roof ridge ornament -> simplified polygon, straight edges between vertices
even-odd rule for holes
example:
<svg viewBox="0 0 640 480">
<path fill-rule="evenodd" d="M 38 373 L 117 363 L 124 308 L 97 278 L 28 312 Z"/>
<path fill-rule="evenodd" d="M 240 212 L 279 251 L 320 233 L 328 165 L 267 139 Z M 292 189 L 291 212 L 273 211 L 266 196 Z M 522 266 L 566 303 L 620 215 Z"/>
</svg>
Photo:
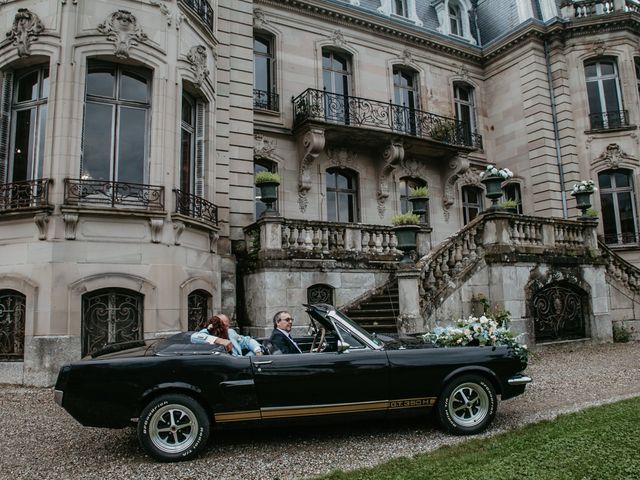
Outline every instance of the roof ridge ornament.
<svg viewBox="0 0 640 480">
<path fill-rule="evenodd" d="M 17 47 L 19 57 L 24 58 L 31 55 L 30 49 L 32 41 L 37 40 L 39 34 L 46 29 L 37 15 L 25 8 L 20 8 L 14 17 L 14 21 L 11 30 L 5 34 L 11 42 Z"/>
<path fill-rule="evenodd" d="M 114 12 L 102 23 L 97 28 L 98 32 L 106 35 L 108 40 L 115 43 L 115 55 L 120 58 L 129 58 L 130 54 L 129 52 L 131 47 L 139 44 L 137 43 L 147 41 L 148 37 L 137 23 L 137 19 L 131 12 L 124 10 L 119 10 Z"/>
</svg>

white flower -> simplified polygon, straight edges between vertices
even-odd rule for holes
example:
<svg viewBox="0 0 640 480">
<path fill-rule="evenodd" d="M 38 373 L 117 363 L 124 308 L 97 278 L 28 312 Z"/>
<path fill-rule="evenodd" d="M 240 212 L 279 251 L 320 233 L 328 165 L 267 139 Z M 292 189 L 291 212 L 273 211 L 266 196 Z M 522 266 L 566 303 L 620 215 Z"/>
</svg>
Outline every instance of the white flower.
<svg viewBox="0 0 640 480">
<path fill-rule="evenodd" d="M 483 324 L 488 323 L 489 319 L 485 316 L 483 316 L 485 315 L 481 316 L 479 320 L 481 324 Z"/>
</svg>

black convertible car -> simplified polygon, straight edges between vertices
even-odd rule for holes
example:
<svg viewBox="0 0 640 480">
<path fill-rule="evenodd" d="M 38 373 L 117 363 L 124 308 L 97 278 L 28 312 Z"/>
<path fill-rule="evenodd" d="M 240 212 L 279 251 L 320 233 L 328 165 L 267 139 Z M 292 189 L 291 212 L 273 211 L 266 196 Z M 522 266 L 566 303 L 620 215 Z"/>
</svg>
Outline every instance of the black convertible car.
<svg viewBox="0 0 640 480">
<path fill-rule="evenodd" d="M 312 327 L 309 337 L 294 338 L 307 354 L 279 355 L 266 340 L 267 355 L 237 358 L 219 350 L 219 346 L 190 344 L 190 332 L 178 334 L 164 340 L 144 342 L 123 350 L 98 352 L 91 357 L 62 367 L 55 388 L 55 401 L 84 426 L 121 428 L 136 422 L 140 444 L 153 457 L 163 462 L 190 459 L 204 447 L 212 430 L 259 424 L 321 422 L 373 417 L 424 415 L 433 407 L 443 427 L 454 434 L 475 434 L 485 429 L 495 416 L 498 394 L 503 400 L 523 393 L 530 378 L 521 372 L 526 366 L 509 347 L 499 346 L 439 348 L 412 337 L 404 339 L 379 338 L 366 332 L 344 315 L 329 305 L 307 305 Z"/>
</svg>

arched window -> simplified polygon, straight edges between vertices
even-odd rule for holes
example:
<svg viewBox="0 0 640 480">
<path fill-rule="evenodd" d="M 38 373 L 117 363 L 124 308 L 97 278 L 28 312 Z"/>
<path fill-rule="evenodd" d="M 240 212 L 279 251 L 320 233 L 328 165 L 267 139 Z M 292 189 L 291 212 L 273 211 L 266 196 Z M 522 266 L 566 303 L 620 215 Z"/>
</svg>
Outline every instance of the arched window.
<svg viewBox="0 0 640 480">
<path fill-rule="evenodd" d="M 148 176 L 147 163 L 149 136 L 151 85 L 151 74 L 150 69 L 90 60 L 86 78 L 86 91 L 83 146 L 81 168 L 81 178 L 85 180 L 101 180 L 145 184 Z"/>
<path fill-rule="evenodd" d="M 322 303 L 332 305 L 334 305 L 334 289 L 332 286 L 324 284 L 316 284 L 311 286 L 307 290 L 307 300 L 309 304 L 315 304 Z"/>
<path fill-rule="evenodd" d="M 465 144 L 470 145 L 475 145 L 474 136 L 477 130 L 476 123 L 476 113 L 474 88 L 467 84 L 457 81 L 454 85 L 454 97 L 455 115 L 457 120 L 462 123 L 462 130 L 464 137 Z"/>
<path fill-rule="evenodd" d="M 406 213 L 412 211 L 412 206 L 409 200 L 410 189 L 414 189 L 420 187 L 427 187 L 427 183 L 423 180 L 419 178 L 409 177 L 404 177 L 399 180 L 400 206 L 401 213 Z M 429 223 L 429 212 L 426 212 L 421 218 L 422 223 L 427 224 Z"/>
<path fill-rule="evenodd" d="M 591 129 L 606 129 L 617 128 L 628 125 L 628 120 L 626 117 L 626 113 L 622 108 L 622 100 L 616 61 L 612 59 L 604 59 L 585 63 L 585 73 L 590 115 L 590 121 Z"/>
<path fill-rule="evenodd" d="M 632 172 L 628 170 L 621 169 L 619 170 L 610 170 L 602 172 L 598 175 L 601 205 L 602 209 L 602 221 L 604 233 L 605 243 L 610 244 L 628 244 L 637 242 L 636 208 Z"/>
<path fill-rule="evenodd" d="M 254 108 L 259 109 L 273 111 L 279 111 L 279 102 L 277 94 L 275 78 L 275 71 L 274 42 L 272 36 L 264 33 L 254 33 Z"/>
<path fill-rule="evenodd" d="M 518 214 L 522 214 L 523 212 L 521 191 L 519 183 L 509 183 L 503 187 L 503 200 L 514 200 L 516 203 L 516 209 Z"/>
<path fill-rule="evenodd" d="M 329 221 L 338 222 L 357 222 L 359 218 L 358 205 L 358 188 L 357 173 L 349 169 L 331 168 L 326 171 L 327 209 L 327 217 Z"/>
<path fill-rule="evenodd" d="M 416 135 L 416 114 L 415 110 L 419 108 L 418 89 L 417 73 L 410 69 L 399 67 L 393 67 L 394 94 L 394 99 L 395 103 L 394 110 L 394 129 Z"/>
<path fill-rule="evenodd" d="M 16 291 L 8 289 L 0 290 L 0 361 L 5 360 L 21 360 L 24 358 L 25 324 L 26 296 Z"/>
<path fill-rule="evenodd" d="M 323 85 L 325 92 L 325 119 L 347 124 L 349 123 L 349 112 L 348 97 L 351 92 L 352 73 L 351 70 L 351 57 L 349 54 L 325 48 L 322 51 Z"/>
<path fill-rule="evenodd" d="M 43 178 L 43 169 L 44 147 L 49 89 L 49 68 L 47 64 L 18 71 L 14 74 L 6 72 L 3 79 L 2 106 L 0 117 L 7 116 L 10 120 L 8 124 L 0 125 L 0 154 L 4 157 L 3 152 L 8 152 L 7 158 L 0 158 L 0 181 L 10 183 L 21 182 Z M 10 105 L 10 112 L 3 111 Z"/>
<path fill-rule="evenodd" d="M 111 344 L 143 339 L 143 305 L 144 295 L 131 290 L 116 288 L 106 288 L 87 293 L 82 296 L 82 356 L 89 355 Z"/>
<path fill-rule="evenodd" d="M 211 296 L 206 290 L 195 290 L 188 295 L 188 330 L 191 331 L 197 330 L 203 328 L 209 316 L 211 309 Z"/>
<path fill-rule="evenodd" d="M 462 198 L 463 218 L 464 224 L 468 223 L 479 215 L 483 210 L 483 191 L 481 188 L 473 186 L 463 186 L 461 190 L 462 194 Z"/>
<path fill-rule="evenodd" d="M 450 1 L 448 5 L 448 14 L 449 18 L 450 34 L 459 36 L 463 36 L 462 14 L 460 5 L 458 3 Z"/>
<path fill-rule="evenodd" d="M 254 175 L 260 172 L 269 171 L 267 172 L 277 173 L 277 165 L 275 162 L 265 159 L 254 159 Z M 254 188 L 255 202 L 255 207 L 256 219 L 260 217 L 267 208 L 266 204 L 261 201 L 261 192 L 259 187 L 255 186 Z"/>
</svg>

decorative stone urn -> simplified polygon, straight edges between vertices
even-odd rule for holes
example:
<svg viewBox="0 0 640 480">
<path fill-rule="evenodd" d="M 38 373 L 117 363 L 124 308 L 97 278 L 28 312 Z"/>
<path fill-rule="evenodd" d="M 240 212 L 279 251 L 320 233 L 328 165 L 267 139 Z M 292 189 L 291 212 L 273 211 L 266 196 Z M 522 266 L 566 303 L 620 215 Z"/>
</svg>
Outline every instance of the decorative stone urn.
<svg viewBox="0 0 640 480">
<path fill-rule="evenodd" d="M 582 214 L 581 217 L 586 218 L 587 217 L 586 212 L 592 206 L 591 201 L 591 194 L 594 192 L 588 191 L 580 191 L 572 194 L 576 199 L 577 206 L 581 211 Z"/>
<path fill-rule="evenodd" d="M 486 188 L 486 197 L 492 200 L 492 204 L 490 210 L 499 209 L 498 200 L 503 194 L 502 190 L 501 185 L 504 180 L 504 178 L 500 176 L 487 176 L 482 179 L 482 183 L 484 183 Z"/>
<path fill-rule="evenodd" d="M 277 210 L 273 206 L 278 198 L 278 190 L 279 182 L 263 182 L 256 184 L 260 190 L 260 200 L 266 205 L 266 209 L 262 215 L 270 215 L 274 214 Z"/>
<path fill-rule="evenodd" d="M 416 197 L 409 197 L 409 201 L 411 202 L 412 208 L 412 212 L 420 215 L 424 215 L 428 211 L 428 207 L 429 197 L 427 196 L 420 196 Z"/>
<path fill-rule="evenodd" d="M 416 250 L 417 244 L 417 234 L 420 228 L 418 225 L 399 225 L 393 228 L 397 238 L 397 248 L 403 252 L 403 257 L 400 262 L 402 264 L 413 263 L 410 254 L 412 251 Z"/>
</svg>

